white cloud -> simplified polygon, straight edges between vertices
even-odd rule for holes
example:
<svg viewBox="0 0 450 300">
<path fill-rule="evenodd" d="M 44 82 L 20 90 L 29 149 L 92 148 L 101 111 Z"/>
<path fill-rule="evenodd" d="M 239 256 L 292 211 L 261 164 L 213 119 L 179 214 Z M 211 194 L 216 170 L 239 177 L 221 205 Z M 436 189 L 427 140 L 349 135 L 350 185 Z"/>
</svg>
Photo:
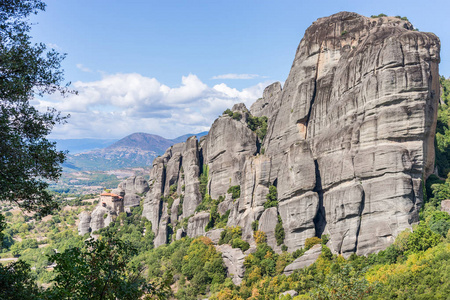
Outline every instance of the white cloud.
<svg viewBox="0 0 450 300">
<path fill-rule="evenodd" d="M 78 91 L 78 95 L 70 95 L 65 98 L 53 95 L 43 99 L 35 99 L 34 103 L 39 109 L 44 110 L 48 107 L 54 107 L 63 113 L 72 115 L 67 124 L 55 126 L 51 138 L 120 138 L 134 132 L 145 132 L 157 134 L 170 139 L 187 133 L 194 133 L 208 130 L 212 123 L 226 108 L 230 108 L 236 103 L 243 102 L 249 107 L 257 98 L 261 97 L 264 89 L 270 82 L 265 82 L 240 90 L 230 87 L 223 83 L 210 87 L 205 84 L 195 75 L 191 74 L 182 77 L 180 87 L 170 87 L 161 83 L 157 79 L 146 77 L 136 73 L 105 75 L 101 80 L 89 82 L 75 82 L 72 87 Z"/>
<path fill-rule="evenodd" d="M 76 67 L 82 71 L 85 72 L 92 73 L 92 70 L 86 67 L 82 64 L 76 64 Z"/>
<path fill-rule="evenodd" d="M 255 74 L 235 74 L 231 73 L 229 74 L 225 74 L 213 76 L 211 79 L 250 79 L 261 78 L 265 78 L 265 77 Z"/>
</svg>

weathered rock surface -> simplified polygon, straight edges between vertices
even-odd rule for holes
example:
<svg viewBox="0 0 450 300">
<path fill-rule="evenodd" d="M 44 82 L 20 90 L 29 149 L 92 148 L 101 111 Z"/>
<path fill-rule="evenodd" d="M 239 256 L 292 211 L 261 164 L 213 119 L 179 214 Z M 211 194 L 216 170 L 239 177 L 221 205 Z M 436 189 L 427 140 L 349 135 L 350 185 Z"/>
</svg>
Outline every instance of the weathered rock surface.
<svg viewBox="0 0 450 300">
<path fill-rule="evenodd" d="M 289 200 L 284 201 L 279 204 L 279 212 L 282 219 L 284 230 L 285 228 L 285 244 L 291 252 L 303 246 L 307 238 L 315 236 L 316 233 L 314 219 L 318 212 L 319 204 L 319 198 L 316 192 L 308 192 L 300 196 L 296 196 Z"/>
<path fill-rule="evenodd" d="M 197 206 L 201 203 L 202 199 L 199 189 L 200 161 L 199 155 L 200 155 L 199 151 L 197 138 L 194 136 L 188 139 L 185 144 L 185 148 L 183 152 L 183 159 L 182 164 L 183 166 L 185 186 L 183 206 L 183 216 L 188 217 L 194 213 Z"/>
<path fill-rule="evenodd" d="M 177 230 L 176 235 L 176 240 L 179 240 L 184 237 L 186 233 L 184 229 L 182 228 L 181 228 Z"/>
<path fill-rule="evenodd" d="M 295 56 L 291 71 L 280 96 L 281 105 L 273 118 L 269 119 L 268 133 L 264 142 L 265 154 L 272 158 L 271 180 L 277 178 L 279 185 L 280 213 L 286 227 L 286 243 L 291 251 L 302 246 L 305 238 L 327 232 L 334 233 L 332 248 L 334 252 L 348 254 L 355 251 L 359 254 L 367 254 L 384 248 L 391 243 L 397 234 L 418 220 L 417 213 L 422 201 L 421 180 L 432 172 L 434 156 L 433 142 L 439 92 L 438 76 L 439 50 L 439 41 L 436 35 L 414 31 L 409 22 L 390 17 L 376 19 L 364 17 L 354 13 L 344 12 L 315 21 L 306 31 Z M 298 199 L 304 194 L 316 192 L 318 197 L 308 197 L 311 213 L 317 207 L 316 214 L 297 215 L 298 221 L 285 220 L 287 215 L 283 198 L 289 203 L 298 202 L 288 207 L 296 210 L 303 201 Z M 294 146 L 299 155 L 288 156 Z M 342 204 L 350 207 L 339 208 Z M 315 172 L 311 172 L 314 163 Z"/>
<path fill-rule="evenodd" d="M 191 237 L 195 237 L 200 236 L 205 234 L 205 228 L 209 221 L 209 212 L 200 212 L 191 217 L 188 222 L 187 232 L 187 236 Z"/>
<path fill-rule="evenodd" d="M 258 230 L 262 231 L 266 233 L 267 243 L 270 247 L 276 251 L 276 252 L 281 253 L 281 249 L 277 244 L 276 238 L 275 235 L 275 228 L 278 222 L 278 217 L 277 208 L 275 207 L 271 207 L 273 208 L 266 209 L 259 220 L 259 225 Z"/>
<path fill-rule="evenodd" d="M 280 98 L 282 90 L 281 84 L 279 82 L 275 82 L 264 89 L 263 97 L 259 99 L 251 105 L 250 111 L 253 116 L 259 117 L 266 116 L 270 118 L 277 112 L 281 103 Z"/>
<path fill-rule="evenodd" d="M 227 226 L 242 226 L 243 238 L 253 244 L 252 222 L 259 219 L 259 227 L 267 234 L 269 243 L 275 248 L 274 227 L 280 214 L 285 232 L 285 244 L 290 252 L 303 247 L 307 238 L 329 233 L 331 250 L 347 257 L 352 253 L 367 254 L 386 248 L 394 239 L 397 234 L 418 221 L 418 211 L 422 203 L 422 180 L 434 171 L 434 136 L 439 95 L 439 76 L 438 72 L 440 41 L 434 34 L 415 31 L 409 22 L 394 17 L 368 18 L 354 13 L 342 12 L 326 18 L 319 19 L 308 28 L 297 50 L 291 70 L 283 88 L 280 83 L 275 83 L 266 88 L 262 97 L 252 105 L 250 111 L 241 103 L 232 108 L 235 117 L 224 114 L 213 123 L 208 135 L 199 142 L 191 137 L 186 143 L 172 146 L 162 157 L 155 159 L 149 182 L 150 188 L 145 199 L 143 215 L 152 222 L 155 234 L 165 221 L 174 223 L 191 215 L 186 234 L 190 236 L 204 235 L 208 212 L 193 215 L 201 200 L 199 176 L 202 171 L 209 171 L 205 192 L 214 199 L 227 196 L 219 205 L 218 210 L 222 215 L 230 210 Z M 164 221 L 162 196 L 167 197 L 170 187 L 175 184 L 180 201 Z M 251 116 L 268 116 L 267 133 L 263 140 L 250 128 Z M 271 184 L 277 187 L 278 208 L 263 209 Z M 232 186 L 240 186 L 240 198 L 232 200 L 226 191 Z"/>
<path fill-rule="evenodd" d="M 284 296 L 291 295 L 289 296 L 294 297 L 298 295 L 298 294 L 299 293 L 294 290 L 290 290 L 286 291 L 280 294 L 281 297 L 281 295 Z"/>
<path fill-rule="evenodd" d="M 209 230 L 209 231 L 205 233 L 205 236 L 211 239 L 211 240 L 214 244 L 218 244 L 222 231 L 224 231 L 224 229 L 220 228 L 219 229 L 215 229 Z"/>
<path fill-rule="evenodd" d="M 142 195 L 149 190 L 148 182 L 141 176 L 134 176 L 128 178 L 120 183 L 117 188 L 112 191 L 114 193 L 123 197 L 124 199 L 124 207 L 128 208 L 131 207 L 139 206 L 141 201 L 140 195 Z"/>
<path fill-rule="evenodd" d="M 446 212 L 450 214 L 450 200 L 443 200 L 441 203 L 441 210 Z M 80 222 L 81 224 L 81 221 Z"/>
<path fill-rule="evenodd" d="M 79 235 L 83 235 L 90 232 L 91 213 L 86 211 L 83 211 L 79 216 L 79 220 L 78 231 Z"/>
<path fill-rule="evenodd" d="M 109 212 L 106 208 L 101 206 L 97 206 L 94 210 L 91 215 L 91 224 L 90 222 L 91 231 L 94 232 L 100 229 L 107 227 L 111 221 L 111 216 Z"/>
<path fill-rule="evenodd" d="M 213 124 L 208 135 L 206 136 L 205 145 L 205 162 L 209 168 L 209 193 L 212 198 L 216 199 L 220 196 L 224 196 L 230 186 L 240 185 L 241 179 L 241 172 L 244 166 L 246 158 L 252 156 L 257 153 L 257 137 L 255 133 L 249 129 L 245 121 L 248 111 L 243 104 L 240 106 L 235 106 L 233 112 L 241 113 L 242 119 L 238 121 L 227 115 L 220 116 Z"/>
<path fill-rule="evenodd" d="M 322 246 L 323 245 L 317 244 L 307 251 L 301 256 L 299 257 L 290 264 L 286 266 L 283 272 L 283 274 L 287 275 L 291 275 L 295 270 L 305 268 L 313 264 L 317 259 L 320 255 L 322 250 Z"/>
<path fill-rule="evenodd" d="M 119 184 L 118 188 L 124 190 L 126 194 L 127 193 L 140 194 L 146 193 L 149 189 L 148 182 L 141 176 L 134 176 L 128 178 Z"/>
<path fill-rule="evenodd" d="M 232 280 L 235 285 L 240 285 L 244 276 L 245 269 L 244 262 L 245 256 L 241 249 L 237 248 L 233 248 L 229 245 L 224 245 L 216 246 L 216 249 L 222 253 L 222 257 L 224 262 L 224 264 L 227 268 L 227 272 L 228 276 L 232 277 Z"/>
</svg>

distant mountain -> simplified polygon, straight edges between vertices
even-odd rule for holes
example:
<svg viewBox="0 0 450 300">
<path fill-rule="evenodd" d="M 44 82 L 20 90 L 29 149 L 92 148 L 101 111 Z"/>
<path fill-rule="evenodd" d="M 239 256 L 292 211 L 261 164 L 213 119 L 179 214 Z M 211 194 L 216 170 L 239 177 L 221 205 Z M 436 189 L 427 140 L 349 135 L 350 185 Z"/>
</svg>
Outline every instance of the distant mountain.
<svg viewBox="0 0 450 300">
<path fill-rule="evenodd" d="M 189 134 L 183 135 L 174 139 L 170 139 L 175 143 L 179 143 L 184 142 L 190 137 L 194 135 L 196 135 L 198 139 L 208 134 L 208 131 L 206 131 L 196 134 Z"/>
<path fill-rule="evenodd" d="M 158 135 L 149 134 L 145 133 L 134 133 L 123 138 L 104 149 L 106 151 L 121 149 L 139 149 L 145 151 L 151 151 L 159 153 L 164 153 L 166 149 L 175 143 L 174 141 L 164 138 Z"/>
<path fill-rule="evenodd" d="M 56 147 L 58 151 L 63 151 L 68 150 L 70 154 L 75 154 L 92 150 L 97 149 L 101 149 L 107 147 L 112 144 L 119 140 L 117 139 L 91 139 L 88 138 L 84 139 L 50 139 L 51 141 L 56 142 Z"/>
<path fill-rule="evenodd" d="M 163 154 L 167 148 L 176 143 L 183 142 L 191 136 L 195 135 L 199 137 L 206 135 L 208 132 L 202 132 L 198 134 L 189 134 L 178 137 L 174 139 L 167 139 L 157 135 L 142 133 L 134 133 L 112 143 L 101 149 L 91 149 L 90 151 L 78 152 L 70 152 L 66 161 L 63 165 L 65 171 L 104 171 L 125 168 L 129 168 L 146 166 L 150 166 L 156 157 Z"/>
</svg>

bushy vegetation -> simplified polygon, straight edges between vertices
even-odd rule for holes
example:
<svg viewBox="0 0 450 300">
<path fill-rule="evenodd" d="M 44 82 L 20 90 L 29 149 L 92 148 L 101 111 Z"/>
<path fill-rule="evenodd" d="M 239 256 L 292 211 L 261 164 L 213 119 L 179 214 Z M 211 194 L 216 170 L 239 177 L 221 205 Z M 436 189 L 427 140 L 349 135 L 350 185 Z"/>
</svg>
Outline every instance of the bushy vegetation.
<svg viewBox="0 0 450 300">
<path fill-rule="evenodd" d="M 250 114 L 249 113 L 246 120 L 248 128 L 250 129 L 256 133 L 260 141 L 262 141 L 267 133 L 268 119 L 266 116 L 257 117 Z M 238 112 L 233 112 L 232 110 L 228 109 L 223 112 L 223 115 L 227 115 L 238 121 L 242 119 L 242 114 Z"/>
<path fill-rule="evenodd" d="M 231 284 L 228 278 L 226 280 L 226 271 L 220 253 L 217 252 L 210 239 L 205 237 L 200 237 L 195 239 L 187 238 L 183 238 L 168 245 L 164 245 L 145 253 L 139 255 L 132 260 L 136 262 L 144 261 L 148 269 L 148 278 L 155 279 L 160 278 L 169 282 L 173 288 L 172 291 L 176 299 L 194 300 L 208 291 L 217 291 L 225 283 Z"/>
<path fill-rule="evenodd" d="M 269 192 L 266 196 L 266 201 L 264 204 L 264 208 L 267 209 L 271 207 L 275 207 L 278 205 L 277 190 L 276 186 L 272 185 L 269 188 Z"/>
<path fill-rule="evenodd" d="M 247 120 L 247 124 L 250 129 L 255 132 L 260 140 L 261 141 L 263 140 L 267 133 L 268 119 L 266 116 L 258 117 L 254 117 L 256 116 L 249 115 L 248 119 Z"/>
<path fill-rule="evenodd" d="M 442 96 L 441 94 L 442 102 L 438 108 L 438 115 L 436 131 L 436 164 L 440 176 L 445 178 L 450 171 L 450 79 L 446 79 L 441 75 L 440 80 L 442 91 Z"/>
<path fill-rule="evenodd" d="M 234 186 L 232 186 L 228 188 L 227 193 L 231 194 L 232 195 L 232 199 L 234 200 L 239 198 L 240 196 L 240 186 L 238 185 Z"/>
<path fill-rule="evenodd" d="M 278 246 L 284 243 L 285 235 L 285 233 L 284 228 L 282 224 L 282 220 L 280 216 L 278 214 L 278 221 L 275 228 L 275 235 L 277 243 Z"/>
<path fill-rule="evenodd" d="M 250 246 L 248 242 L 242 240 L 242 231 L 241 227 L 237 226 L 232 226 L 234 227 L 226 227 L 221 233 L 220 239 L 219 241 L 219 245 L 225 244 L 229 244 L 234 248 L 239 248 L 243 251 L 244 251 L 248 250 Z"/>
</svg>

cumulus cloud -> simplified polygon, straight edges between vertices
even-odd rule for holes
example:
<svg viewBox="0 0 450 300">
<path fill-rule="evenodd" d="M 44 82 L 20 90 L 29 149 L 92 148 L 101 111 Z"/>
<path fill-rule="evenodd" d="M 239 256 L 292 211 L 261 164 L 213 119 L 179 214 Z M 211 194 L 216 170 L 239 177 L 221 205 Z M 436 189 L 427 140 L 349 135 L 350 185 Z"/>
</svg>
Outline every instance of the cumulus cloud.
<svg viewBox="0 0 450 300">
<path fill-rule="evenodd" d="M 181 78 L 181 84 L 176 87 L 170 87 L 161 83 L 157 79 L 143 76 L 135 73 L 104 75 L 101 80 L 89 82 L 74 82 L 73 87 L 79 93 L 63 98 L 54 94 L 44 99 L 35 99 L 34 104 L 40 109 L 44 110 L 48 107 L 54 107 L 63 113 L 72 115 L 67 124 L 56 126 L 53 131 L 51 138 L 120 138 L 134 132 L 146 132 L 160 135 L 164 137 L 171 138 L 188 133 L 195 133 L 208 130 L 212 123 L 226 108 L 230 108 L 236 103 L 243 102 L 249 107 L 257 98 L 261 97 L 264 89 L 270 82 L 262 82 L 241 90 L 230 87 L 223 83 L 218 84 L 211 87 L 201 81 L 196 75 L 190 74 Z"/>
<path fill-rule="evenodd" d="M 211 79 L 216 79 L 214 80 L 221 79 L 250 79 L 261 78 L 265 78 L 265 77 L 255 74 L 237 74 L 231 73 L 229 74 L 225 74 L 213 76 Z"/>
</svg>

